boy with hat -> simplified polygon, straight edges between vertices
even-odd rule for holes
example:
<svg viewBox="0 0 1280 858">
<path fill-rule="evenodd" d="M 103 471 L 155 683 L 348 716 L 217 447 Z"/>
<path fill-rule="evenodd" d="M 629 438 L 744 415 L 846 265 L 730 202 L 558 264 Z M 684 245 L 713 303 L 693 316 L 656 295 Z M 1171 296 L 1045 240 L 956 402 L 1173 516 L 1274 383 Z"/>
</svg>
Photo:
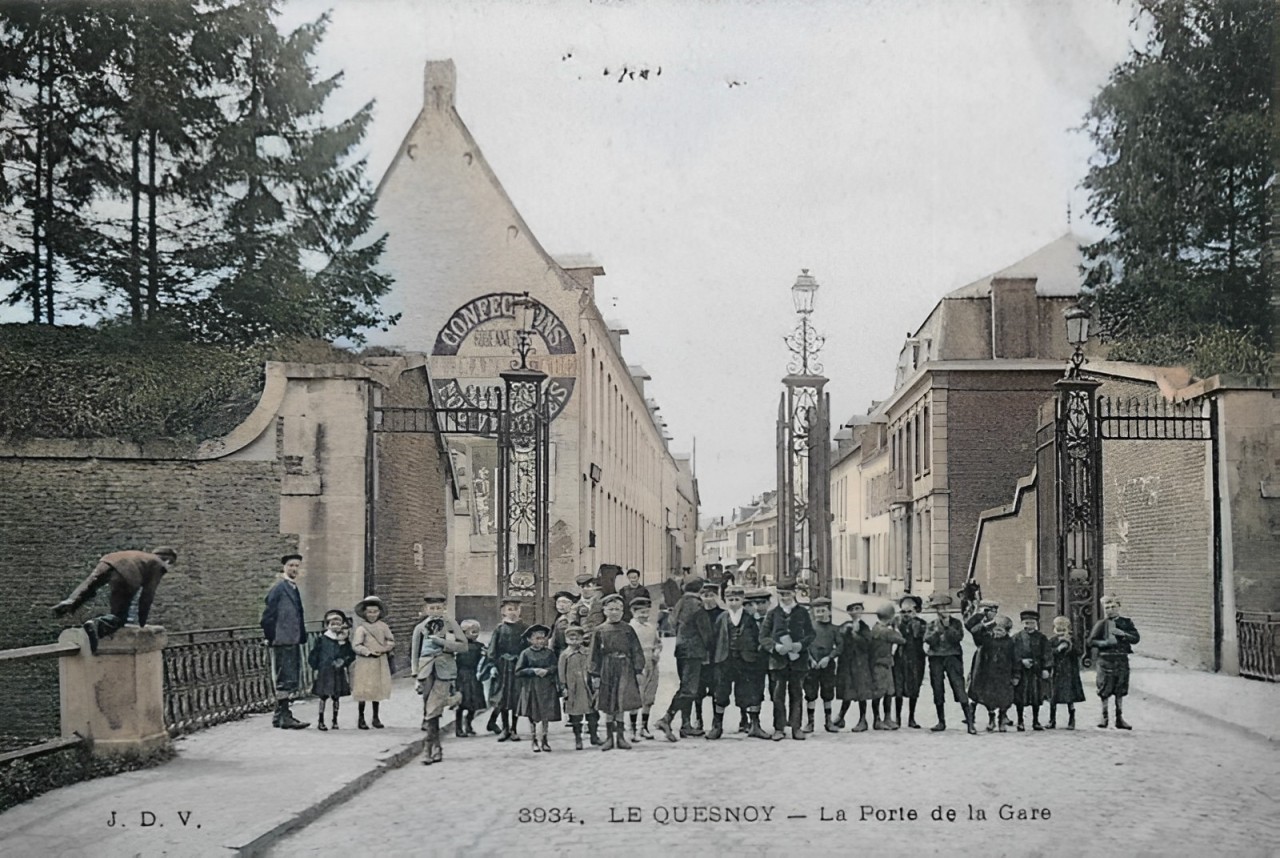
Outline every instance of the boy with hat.
<svg viewBox="0 0 1280 858">
<path fill-rule="evenodd" d="M 841 650 L 841 640 L 840 629 L 831 622 L 831 599 L 824 597 L 811 600 L 810 606 L 815 634 L 814 639 L 809 649 L 809 668 L 804 678 L 804 693 L 807 711 L 807 719 L 804 729 L 804 733 L 812 733 L 815 728 L 816 702 L 820 695 L 823 703 L 826 732 L 838 732 L 832 720 L 832 705 L 835 695 L 837 676 L 837 665 Z"/>
<path fill-rule="evenodd" d="M 308 662 L 315 676 L 311 692 L 319 701 L 318 731 L 327 731 L 324 717 L 326 701 L 331 699 L 333 704 L 332 727 L 338 729 L 339 698 L 350 695 L 351 689 L 347 668 L 356 658 L 347 630 L 348 619 L 342 611 L 333 608 L 324 614 L 325 630 L 317 640 L 308 657 Z"/>
<path fill-rule="evenodd" d="M 598 578 L 588 573 L 584 573 L 577 576 L 575 580 L 579 588 L 580 594 L 580 602 L 577 606 L 585 636 L 584 646 L 590 646 L 594 629 L 603 621 L 604 617 L 601 607 L 601 599 L 602 589 Z"/>
<path fill-rule="evenodd" d="M 901 725 L 891 717 L 890 701 L 895 695 L 893 646 L 905 644 L 905 639 L 892 624 L 897 610 L 891 602 L 877 608 L 877 622 L 871 631 L 871 646 L 870 653 L 873 687 L 872 710 L 874 722 L 872 730 L 897 730 Z M 884 709 L 883 720 L 880 713 L 881 702 Z"/>
<path fill-rule="evenodd" d="M 908 700 L 908 727 L 917 729 L 921 728 L 915 718 L 916 707 L 924 676 L 925 656 L 923 642 L 927 623 L 919 616 L 923 603 L 917 595 L 905 594 L 898 601 L 899 612 L 894 621 L 894 626 L 905 639 L 905 643 L 899 646 L 894 655 L 895 715 L 894 721 L 900 725 L 904 698 Z"/>
<path fill-rule="evenodd" d="M 659 658 L 661 651 L 661 638 L 656 627 L 650 623 L 651 601 L 647 596 L 636 596 L 630 604 L 632 615 L 629 624 L 635 632 L 640 642 L 645 659 L 645 667 L 639 681 L 642 710 L 639 714 L 642 719 L 642 726 L 637 734 L 637 712 L 633 711 L 629 713 L 633 741 L 642 738 L 649 740 L 654 738 L 649 729 L 650 711 L 656 700 L 656 695 L 659 679 Z"/>
<path fill-rule="evenodd" d="M 703 606 L 700 596 L 704 582 L 697 577 L 685 582 L 684 593 L 677 603 L 670 619 L 670 624 L 676 636 L 675 656 L 680 684 L 665 714 L 654 726 L 664 733 L 668 741 L 675 742 L 677 738 L 671 727 L 671 722 L 677 713 L 681 713 L 680 737 L 704 736 L 701 730 L 695 731 L 691 724 L 691 709 L 702 685 L 702 669 L 709 656 L 713 630 L 710 625 L 709 615 Z"/>
<path fill-rule="evenodd" d="M 772 680 L 774 742 L 786 738 L 781 725 L 789 723 L 793 739 L 802 740 L 806 737 L 802 730 L 803 692 L 804 678 L 809 668 L 808 651 L 814 640 L 815 632 L 809 612 L 796 602 L 795 581 L 785 581 L 776 586 L 779 604 L 770 611 L 767 619 L 774 648 L 770 656 L 770 668 Z"/>
<path fill-rule="evenodd" d="M 478 640 L 482 628 L 476 619 L 465 619 L 459 625 L 466 639 L 467 651 L 458 653 L 455 658 L 457 669 L 456 689 L 461 698 L 457 706 L 455 722 L 455 734 L 459 737 L 476 735 L 472 722 L 475 714 L 487 706 L 484 684 L 492 675 L 492 666 L 484 657 L 484 645 Z"/>
<path fill-rule="evenodd" d="M 450 618 L 446 616 L 447 600 L 443 594 L 431 593 L 424 597 L 424 619 L 414 627 L 411 638 L 410 665 L 416 679 L 415 690 L 423 697 L 423 727 L 427 734 L 424 749 L 423 765 L 429 765 L 442 761 L 440 720 L 445 709 L 462 701 L 462 696 L 456 691 L 458 674 L 457 658 L 468 652 L 469 646 L 466 633 Z M 458 714 L 459 724 L 462 714 L 460 710 Z"/>
<path fill-rule="evenodd" d="M 946 609 L 954 603 L 949 595 L 935 593 L 929 597 L 928 607 L 937 615 L 927 625 L 923 644 L 927 655 L 931 687 L 938 721 L 931 731 L 940 732 L 946 729 L 945 713 L 946 685 L 950 685 L 954 700 L 963 707 L 968 734 L 975 735 L 974 713 L 965 690 L 962 654 L 962 644 L 964 637 L 964 626 L 960 619 L 950 615 Z"/>
<path fill-rule="evenodd" d="M 760 700 L 762 712 L 765 695 L 770 692 L 768 677 L 769 657 L 773 644 L 769 636 L 772 630 L 767 628 L 765 622 L 770 609 L 771 593 L 767 588 L 756 588 L 745 592 L 744 609 L 755 621 L 757 626 L 758 650 L 761 655 L 754 663 L 748 662 L 746 681 L 752 688 L 753 694 Z M 771 739 L 771 733 L 763 731 L 762 727 L 755 731 L 751 729 L 753 720 L 748 712 L 741 711 L 738 733 L 747 733 L 756 738 Z M 757 725 L 761 723 L 758 715 L 754 720 Z"/>
<path fill-rule="evenodd" d="M 624 750 L 632 748 L 625 736 L 622 713 L 641 707 L 641 700 L 638 679 L 645 669 L 645 657 L 638 637 L 630 625 L 622 622 L 623 598 L 615 593 L 603 598 L 601 602 L 605 620 L 596 630 L 591 649 L 590 675 L 596 687 L 596 706 L 605 718 L 607 734 L 602 750 L 607 751 L 616 747 Z"/>
<path fill-rule="evenodd" d="M 859 719 L 851 732 L 863 732 L 869 729 L 866 716 L 867 702 L 874 697 L 875 691 L 871 665 L 871 628 L 861 619 L 865 603 L 855 602 L 845 606 L 850 619 L 840 627 L 840 654 L 837 665 L 837 692 L 842 700 L 841 711 L 832 724 L 838 729 L 845 727 L 845 716 L 854 700 L 859 704 Z"/>
<path fill-rule="evenodd" d="M 582 646 L 585 634 L 579 625 L 570 625 L 565 630 L 566 646 L 558 658 L 558 674 L 560 691 L 564 704 L 564 709 L 575 737 L 575 749 L 582 750 L 582 734 L 583 716 L 592 714 L 597 716 L 589 677 L 590 655 Z"/>
<path fill-rule="evenodd" d="M 1126 730 L 1133 729 L 1122 717 L 1122 698 L 1128 694 L 1130 668 L 1128 656 L 1132 651 L 1132 646 L 1140 641 L 1140 635 L 1131 619 L 1120 614 L 1121 604 L 1119 598 L 1113 595 L 1107 595 L 1100 600 L 1105 616 L 1095 624 L 1089 636 L 1088 645 L 1097 649 L 1097 688 L 1102 707 L 1102 718 L 1098 726 L 1105 729 L 1108 725 L 1108 698 L 1115 695 L 1116 728 Z"/>
<path fill-rule="evenodd" d="M 619 594 L 623 599 L 623 621 L 629 623 L 633 616 L 632 602 L 638 598 L 649 598 L 648 590 L 640 583 L 642 573 L 637 569 L 629 569 L 626 573 L 628 583 L 619 590 Z"/>
<path fill-rule="evenodd" d="M 1019 614 L 1024 628 L 1013 636 L 1015 665 L 1014 690 L 1018 732 L 1025 732 L 1024 707 L 1032 707 L 1033 731 L 1043 731 L 1039 718 L 1039 706 L 1044 699 L 1052 659 L 1047 638 L 1039 630 L 1039 612 L 1032 610 L 1024 610 Z"/>
<path fill-rule="evenodd" d="M 518 657 L 515 666 L 515 674 L 521 680 L 516 713 L 529 719 L 533 732 L 531 744 L 535 753 L 551 751 L 547 736 L 549 722 L 561 720 L 558 686 L 558 661 L 556 655 L 546 646 L 551 630 L 543 624 L 534 624 L 526 629 L 522 637 L 528 645 Z"/>
<path fill-rule="evenodd" d="M 759 717 L 762 689 L 758 680 L 759 672 L 756 666 L 762 659 L 759 646 L 758 625 L 753 615 L 745 609 L 745 589 L 734 584 L 725 587 L 724 596 L 727 609 L 722 612 L 716 621 L 713 651 L 717 684 L 713 700 L 714 710 L 712 728 L 705 736 L 710 740 L 720 739 L 723 734 L 724 713 L 733 693 L 740 712 L 749 720 L 748 733 L 751 737 L 768 738 L 760 726 Z"/>
<path fill-rule="evenodd" d="M 564 630 L 568 625 L 572 624 L 575 619 L 571 613 L 575 604 L 579 601 L 579 596 L 566 590 L 556 592 L 553 597 L 557 615 L 552 625 L 552 649 L 558 656 L 565 648 Z"/>
<path fill-rule="evenodd" d="M 498 741 L 519 741 L 516 707 L 518 703 L 519 684 L 515 672 L 515 664 L 525 646 L 524 635 L 529 626 L 520 620 L 522 602 L 519 598 L 507 597 L 500 602 L 502 620 L 492 633 L 484 656 L 496 666 L 496 673 L 491 687 L 490 700 L 493 710 L 490 717 L 489 730 L 495 733 L 495 721 L 500 717 L 502 726 Z"/>
<path fill-rule="evenodd" d="M 982 704 L 988 710 L 988 719 L 987 733 L 997 729 L 996 720 L 999 715 L 998 732 L 1005 732 L 1008 723 L 1007 710 L 1013 703 L 1013 680 L 1016 663 L 1013 656 L 1013 643 L 1008 634 L 1013 622 L 1006 616 L 1000 615 L 989 621 L 985 620 L 974 625 L 971 632 L 978 649 L 974 657 L 974 664 L 969 683 L 969 697 L 976 704 Z"/>
<path fill-rule="evenodd" d="M 707 697 L 714 697 L 716 686 L 715 638 L 714 631 L 717 621 L 724 611 L 719 602 L 720 586 L 707 580 L 703 585 L 700 596 L 704 608 L 707 612 L 713 634 L 708 648 L 709 652 L 704 664 L 701 677 L 701 685 L 698 696 L 693 705 L 693 728 L 700 731 L 706 730 L 703 715 L 703 704 Z"/>
</svg>

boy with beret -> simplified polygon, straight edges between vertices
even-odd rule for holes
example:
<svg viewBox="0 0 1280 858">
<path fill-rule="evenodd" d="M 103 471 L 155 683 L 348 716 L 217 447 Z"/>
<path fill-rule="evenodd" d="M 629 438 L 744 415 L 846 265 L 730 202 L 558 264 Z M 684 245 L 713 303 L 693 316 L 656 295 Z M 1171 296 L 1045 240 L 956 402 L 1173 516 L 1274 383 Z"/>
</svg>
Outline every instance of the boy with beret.
<svg viewBox="0 0 1280 858">
<path fill-rule="evenodd" d="M 1032 707 L 1033 731 L 1043 731 L 1039 717 L 1039 707 L 1044 698 L 1052 659 L 1047 638 L 1039 630 L 1039 613 L 1033 610 L 1024 610 L 1019 614 L 1024 628 L 1013 636 L 1015 667 L 1015 703 L 1017 714 L 1017 732 L 1025 732 L 1024 707 Z"/>
<path fill-rule="evenodd" d="M 919 615 L 923 602 L 917 595 L 905 594 L 898 601 L 899 612 L 894 621 L 894 626 L 905 639 L 894 654 L 895 722 L 900 724 L 904 697 L 908 702 L 908 727 L 917 729 L 921 726 L 916 722 L 915 715 L 918 698 L 924 675 L 925 657 L 923 644 L 926 624 Z"/>
<path fill-rule="evenodd" d="M 1132 646 L 1140 641 L 1140 635 L 1131 619 L 1120 614 L 1121 604 L 1118 596 L 1108 595 L 1100 599 L 1105 616 L 1094 625 L 1087 645 L 1096 648 L 1098 657 L 1096 674 L 1097 688 L 1102 707 L 1102 718 L 1098 725 L 1099 729 L 1108 727 L 1108 698 L 1115 696 L 1116 728 L 1126 730 L 1133 729 L 1122 717 L 1122 698 L 1128 694 L 1130 668 L 1128 656 L 1132 651 Z"/>
<path fill-rule="evenodd" d="M 495 665 L 496 672 L 491 689 L 490 700 L 493 710 L 490 719 L 489 730 L 494 731 L 495 719 L 501 718 L 502 728 L 498 741 L 519 741 L 516 707 L 518 703 L 519 685 L 515 670 L 516 661 L 525 647 L 524 636 L 528 626 L 520 620 L 522 604 L 520 599 L 509 597 L 502 599 L 500 606 L 502 620 L 493 631 L 485 654 L 487 659 Z"/>
<path fill-rule="evenodd" d="M 774 742 L 786 738 L 781 725 L 789 724 L 794 741 L 807 738 L 802 730 L 803 694 L 804 679 L 809 667 L 808 652 L 816 634 L 808 610 L 797 603 L 794 581 L 779 582 L 776 587 L 779 603 L 770 613 L 766 621 L 769 626 L 773 649 L 769 659 L 772 681 Z"/>
<path fill-rule="evenodd" d="M 999 615 L 989 620 L 983 620 L 973 625 L 971 632 L 978 649 L 974 657 L 974 666 L 970 676 L 969 695 L 974 704 L 983 704 L 989 714 L 987 733 L 997 729 L 997 715 L 999 719 L 998 732 L 1005 732 L 1008 724 L 1007 711 L 1013 702 L 1015 664 L 1012 639 L 1008 635 L 1013 623 L 1008 616 Z"/>
<path fill-rule="evenodd" d="M 837 691 L 842 701 L 841 711 L 832 724 L 838 729 L 845 727 L 845 716 L 854 700 L 859 704 L 859 719 L 851 732 L 863 732 L 869 729 L 867 718 L 867 702 L 874 698 L 875 692 L 871 664 L 871 628 L 861 619 L 865 603 L 855 602 L 845 606 L 850 619 L 840 627 L 841 652 L 837 664 Z"/>
<path fill-rule="evenodd" d="M 636 596 L 630 604 L 632 617 L 629 624 L 635 632 L 640 643 L 645 657 L 645 668 L 640 680 L 641 711 L 642 725 L 637 733 L 637 712 L 633 711 L 629 713 L 633 742 L 639 738 L 650 740 L 654 738 L 649 729 L 650 711 L 656 700 L 656 695 L 659 679 L 659 658 L 661 651 L 661 638 L 656 627 L 650 622 L 651 602 L 647 596 Z"/>
<path fill-rule="evenodd" d="M 938 721 L 931 731 L 940 732 L 946 729 L 945 713 L 946 685 L 950 685 L 954 700 L 961 705 L 965 715 L 967 733 L 976 735 L 973 710 L 965 690 L 962 654 L 962 644 L 964 637 L 964 626 L 960 619 L 950 614 L 947 609 L 953 604 L 952 597 L 944 594 L 932 594 L 927 605 L 937 615 L 927 625 L 923 644 L 927 655 L 931 687 Z"/>
<path fill-rule="evenodd" d="M 807 719 L 804 729 L 804 733 L 812 733 L 815 728 L 816 701 L 820 696 L 823 703 L 826 732 L 837 732 L 832 719 L 832 704 L 835 695 L 837 676 L 837 665 L 841 650 L 840 629 L 831 622 L 831 599 L 824 597 L 811 600 L 810 606 L 815 635 L 809 650 L 809 668 L 804 678 L 804 693 L 807 711 Z"/>
</svg>

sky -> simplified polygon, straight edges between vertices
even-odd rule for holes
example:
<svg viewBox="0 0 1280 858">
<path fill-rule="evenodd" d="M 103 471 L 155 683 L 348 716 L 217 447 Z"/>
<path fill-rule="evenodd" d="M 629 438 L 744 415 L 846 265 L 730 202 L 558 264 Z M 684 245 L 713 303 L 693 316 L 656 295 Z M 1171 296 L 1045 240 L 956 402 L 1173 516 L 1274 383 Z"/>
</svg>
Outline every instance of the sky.
<svg viewBox="0 0 1280 858">
<path fill-rule="evenodd" d="M 453 58 L 458 76 L 456 108 L 534 234 L 551 254 L 590 253 L 608 272 L 596 285 L 602 314 L 625 323 L 624 356 L 654 377 L 646 391 L 659 402 L 679 453 L 695 448 L 703 515 L 723 515 L 774 485 L 774 419 L 789 356 L 782 338 L 796 323 L 789 289 L 804 267 L 820 284 L 812 323 L 827 337 L 821 358 L 830 381 L 833 428 L 890 394 L 902 342 L 947 291 L 1005 267 L 1069 231 L 1093 240 L 1100 232 L 1084 216 L 1088 197 L 1078 188 L 1094 149 L 1080 127 L 1090 99 L 1130 48 L 1132 6 L 1113 0 L 843 0 L 839 2 L 588 2 L 584 0 L 285 0 L 282 24 L 289 28 L 332 9 L 330 30 L 315 59 L 322 73 L 344 72 L 343 84 L 329 105 L 335 117 L 377 100 L 366 144 L 371 181 L 377 183 L 421 107 L 425 61 Z"/>
</svg>

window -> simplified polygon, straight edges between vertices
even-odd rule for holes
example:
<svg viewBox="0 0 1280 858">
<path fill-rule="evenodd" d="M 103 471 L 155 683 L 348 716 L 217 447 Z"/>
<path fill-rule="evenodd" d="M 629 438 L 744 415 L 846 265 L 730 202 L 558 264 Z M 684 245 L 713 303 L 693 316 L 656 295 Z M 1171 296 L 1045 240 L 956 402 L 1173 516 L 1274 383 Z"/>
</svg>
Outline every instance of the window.
<svg viewBox="0 0 1280 858">
<path fill-rule="evenodd" d="M 927 474 L 931 471 L 930 426 L 930 413 L 929 406 L 925 404 L 922 414 L 921 433 L 922 437 L 921 441 L 923 462 L 922 463 L 923 473 Z"/>
<path fill-rule="evenodd" d="M 914 461 L 914 473 L 916 477 L 920 477 L 922 468 L 921 461 L 921 448 L 920 444 L 921 424 L 921 415 L 918 411 L 913 419 L 915 427 L 913 455 Z"/>
<path fill-rule="evenodd" d="M 905 446 L 904 457 L 906 461 L 904 471 L 909 474 L 914 473 L 918 475 L 918 465 L 912 464 L 918 460 L 918 451 L 913 447 L 914 441 L 912 418 L 908 418 L 905 427 Z"/>
</svg>

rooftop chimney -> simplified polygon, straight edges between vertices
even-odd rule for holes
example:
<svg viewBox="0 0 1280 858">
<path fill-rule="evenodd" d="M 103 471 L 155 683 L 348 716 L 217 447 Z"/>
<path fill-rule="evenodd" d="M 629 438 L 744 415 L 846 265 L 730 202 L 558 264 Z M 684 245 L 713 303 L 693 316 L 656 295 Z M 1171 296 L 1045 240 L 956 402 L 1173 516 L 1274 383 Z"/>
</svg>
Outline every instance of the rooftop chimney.
<svg viewBox="0 0 1280 858">
<path fill-rule="evenodd" d="M 436 61 L 428 61 L 425 68 L 424 81 L 424 106 L 429 109 L 444 111 L 453 108 L 456 88 L 456 67 L 451 59 Z"/>
</svg>

